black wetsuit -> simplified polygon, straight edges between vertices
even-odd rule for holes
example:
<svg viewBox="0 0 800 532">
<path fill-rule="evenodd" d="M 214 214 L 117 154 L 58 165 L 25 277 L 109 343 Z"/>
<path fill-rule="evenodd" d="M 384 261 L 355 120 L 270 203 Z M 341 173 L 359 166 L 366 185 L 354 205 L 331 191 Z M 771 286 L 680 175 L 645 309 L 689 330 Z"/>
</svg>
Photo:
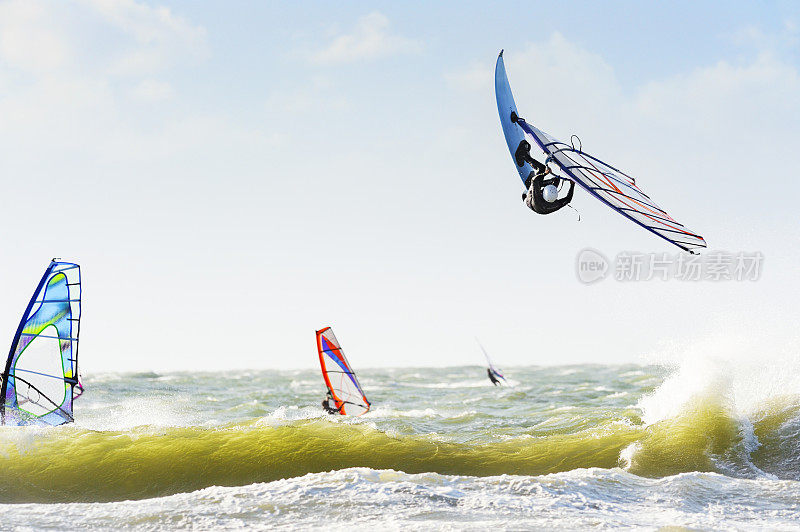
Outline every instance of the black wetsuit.
<svg viewBox="0 0 800 532">
<path fill-rule="evenodd" d="M 500 384 L 499 380 L 497 379 L 491 369 L 492 368 L 487 368 L 487 373 L 489 378 L 492 383 L 496 386 Z"/>
<path fill-rule="evenodd" d="M 338 409 L 331 406 L 331 402 L 335 402 L 330 392 L 327 397 L 322 401 L 322 406 L 325 411 L 329 414 L 339 414 L 341 410 L 341 405 Z"/>
<path fill-rule="evenodd" d="M 558 210 L 569 204 L 573 197 L 574 189 L 574 182 L 569 181 L 569 189 L 566 196 L 551 202 L 545 200 L 543 194 L 544 188 L 549 185 L 558 186 L 563 180 L 558 177 L 544 178 L 547 173 L 547 167 L 530 156 L 530 144 L 522 139 L 515 153 L 515 159 L 520 168 L 527 161 L 534 169 L 527 178 L 525 185 L 528 190 L 523 196 L 526 205 L 532 210 L 540 214 L 549 214 Z"/>
</svg>

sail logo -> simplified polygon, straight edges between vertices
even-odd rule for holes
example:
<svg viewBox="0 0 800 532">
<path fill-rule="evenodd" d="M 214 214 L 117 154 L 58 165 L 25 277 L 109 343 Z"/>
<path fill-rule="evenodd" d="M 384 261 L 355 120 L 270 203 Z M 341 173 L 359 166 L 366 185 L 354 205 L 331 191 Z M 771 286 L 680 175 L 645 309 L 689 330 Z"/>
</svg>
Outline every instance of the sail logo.
<svg viewBox="0 0 800 532">
<path fill-rule="evenodd" d="M 591 284 L 604 279 L 608 274 L 610 270 L 608 259 L 598 251 L 590 248 L 586 248 L 579 252 L 576 262 L 576 273 L 579 281 L 585 284 Z"/>
</svg>

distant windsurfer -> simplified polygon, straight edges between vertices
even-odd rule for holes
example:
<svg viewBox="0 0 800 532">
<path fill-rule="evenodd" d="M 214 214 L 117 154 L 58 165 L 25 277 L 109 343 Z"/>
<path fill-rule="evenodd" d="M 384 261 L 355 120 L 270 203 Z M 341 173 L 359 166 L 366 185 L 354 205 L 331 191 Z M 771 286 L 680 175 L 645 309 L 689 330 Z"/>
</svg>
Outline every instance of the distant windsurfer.
<svg viewBox="0 0 800 532">
<path fill-rule="evenodd" d="M 496 386 L 502 383 L 500 383 L 500 382 L 495 375 L 491 368 L 487 368 L 487 374 L 491 382 Z"/>
<path fill-rule="evenodd" d="M 525 184 L 528 190 L 522 194 L 522 199 L 526 206 L 535 212 L 541 214 L 549 214 L 563 208 L 572 201 L 574 190 L 574 182 L 556 177 L 545 179 L 545 176 L 551 173 L 550 168 L 533 158 L 530 154 L 531 144 L 522 139 L 515 153 L 515 159 L 519 167 L 523 166 L 527 161 L 534 169 L 529 175 Z M 569 189 L 567 195 L 562 198 L 558 199 L 558 186 L 565 181 L 569 182 Z"/>
<path fill-rule="evenodd" d="M 326 397 L 322 402 L 322 406 L 325 411 L 329 414 L 341 414 L 341 411 L 343 404 L 336 408 L 335 406 L 336 402 L 330 390 L 328 390 Z"/>
</svg>

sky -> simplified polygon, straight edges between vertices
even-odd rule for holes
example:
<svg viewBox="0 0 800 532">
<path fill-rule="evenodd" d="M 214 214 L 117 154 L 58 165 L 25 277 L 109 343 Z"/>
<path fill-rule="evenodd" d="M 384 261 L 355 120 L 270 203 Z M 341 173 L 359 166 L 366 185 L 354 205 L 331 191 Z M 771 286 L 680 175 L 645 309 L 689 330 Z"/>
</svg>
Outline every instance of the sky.
<svg viewBox="0 0 800 532">
<path fill-rule="evenodd" d="M 736 3 L 546 2 L 347 2 L 176 2 L 0 0 L 0 239 L 0 338 L 9 342 L 36 283 L 52 256 L 81 263 L 84 293 L 80 362 L 83 375 L 108 371 L 214 371 L 235 368 L 313 368 L 317 363 L 313 331 L 331 324 L 355 367 L 482 364 L 478 337 L 499 365 L 641 362 L 704 345 L 727 357 L 736 348 L 755 358 L 777 350 L 796 352 L 800 288 L 796 197 L 800 190 L 796 156 L 800 135 L 800 6 L 795 2 Z M 757 282 L 663 281 L 580 283 L 576 276 L 576 256 L 589 247 L 611 258 L 622 252 L 674 254 L 677 250 L 577 190 L 574 207 L 543 218 L 527 210 L 519 200 L 522 189 L 500 129 L 493 88 L 494 63 L 501 48 L 521 116 L 559 139 L 578 133 L 585 150 L 636 176 L 640 186 L 680 221 L 706 238 L 711 252 L 761 252 L 764 266 Z"/>
</svg>

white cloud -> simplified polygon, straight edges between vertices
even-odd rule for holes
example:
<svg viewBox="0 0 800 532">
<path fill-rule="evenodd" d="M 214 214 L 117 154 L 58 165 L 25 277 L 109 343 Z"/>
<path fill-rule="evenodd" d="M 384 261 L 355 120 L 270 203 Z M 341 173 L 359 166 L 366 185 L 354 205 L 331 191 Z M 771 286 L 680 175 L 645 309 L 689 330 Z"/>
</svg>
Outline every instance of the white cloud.
<svg viewBox="0 0 800 532">
<path fill-rule="evenodd" d="M 15 157 L 42 160 L 40 149 L 50 154 L 60 148 L 82 150 L 114 143 L 115 137 L 134 134 L 132 125 L 147 118 L 129 105 L 130 101 L 156 101 L 170 98 L 174 92 L 173 86 L 155 75 L 181 64 L 194 61 L 205 49 L 205 30 L 173 15 L 167 8 L 150 6 L 132 1 L 78 0 L 59 2 L 47 0 L 13 0 L 0 3 L 0 85 L 3 89 L 0 99 L 0 138 L 6 146 L 19 146 Z"/>
<path fill-rule="evenodd" d="M 636 109 L 644 117 L 662 124 L 672 124 L 686 130 L 722 135 L 726 138 L 746 132 L 781 132 L 785 134 L 796 134 L 797 119 L 800 115 L 800 76 L 796 68 L 765 52 L 751 62 L 743 65 L 734 65 L 725 61 L 668 79 L 649 83 L 640 88 L 635 98 Z"/>
<path fill-rule="evenodd" d="M 0 70 L 4 67 L 39 76 L 47 75 L 98 76 L 108 73 L 117 76 L 146 77 L 181 63 L 204 58 L 207 53 L 205 28 L 193 25 L 162 7 L 153 7 L 130 0 L 111 1 L 103 0 L 74 0 L 67 2 L 55 2 L 51 0 L 11 0 L 0 4 Z"/>
<path fill-rule="evenodd" d="M 543 125 L 567 122 L 571 124 L 594 121 L 602 116 L 611 105 L 620 105 L 621 89 L 611 66 L 606 63 L 601 56 L 588 51 L 568 41 L 559 32 L 554 32 L 547 41 L 540 43 L 531 43 L 521 52 L 507 51 L 504 56 L 510 81 L 522 113 L 529 113 L 529 118 Z M 494 73 L 494 62 L 481 65 L 477 64 L 464 70 L 449 73 L 445 76 L 451 84 L 469 90 L 493 93 Z"/>
<path fill-rule="evenodd" d="M 203 58 L 207 55 L 206 32 L 203 27 L 194 25 L 182 18 L 173 14 L 168 8 L 161 6 L 152 7 L 132 0 L 79 0 L 93 9 L 112 26 L 129 36 L 133 41 L 121 51 L 110 68 L 112 73 L 119 75 L 146 75 L 169 67 L 183 60 Z"/>
<path fill-rule="evenodd" d="M 145 79 L 136 85 L 131 91 L 131 96 L 136 99 L 143 101 L 159 101 L 166 100 L 172 97 L 174 91 L 171 85 L 168 83 L 152 79 Z"/>
<path fill-rule="evenodd" d="M 145 44 L 170 42 L 177 40 L 201 44 L 207 32 L 201 27 L 193 25 L 181 17 L 174 15 L 169 8 L 161 6 L 152 7 L 132 0 L 81 0 L 87 5 L 91 6 L 105 18 L 119 28 L 130 34 L 140 43 Z"/>
<path fill-rule="evenodd" d="M 353 32 L 336 37 L 327 47 L 312 54 L 311 59 L 314 63 L 325 64 L 334 64 L 352 62 L 363 60 L 372 60 L 397 54 L 412 53 L 420 51 L 423 46 L 417 41 L 389 33 L 389 19 L 379 12 L 373 12 L 359 19 Z"/>
<path fill-rule="evenodd" d="M 591 135 L 595 141 L 622 136 L 628 142 L 653 139 L 660 134 L 647 135 L 648 139 L 639 138 L 642 131 L 662 132 L 685 146 L 700 145 L 711 140 L 722 139 L 734 146 L 752 145 L 752 135 L 797 138 L 796 124 L 800 111 L 800 73 L 794 64 L 769 51 L 763 51 L 764 41 L 752 45 L 759 52 L 751 60 L 737 63 L 724 60 L 665 78 L 646 81 L 638 86 L 623 89 L 612 67 L 600 56 L 569 42 L 555 32 L 546 42 L 529 44 L 522 53 L 505 52 L 508 75 L 521 113 L 531 121 L 562 137 L 574 132 Z M 450 83 L 469 91 L 480 91 L 481 97 L 493 88 L 494 62 L 474 66 L 446 75 Z"/>
<path fill-rule="evenodd" d="M 0 4 L 0 65 L 4 64 L 28 72 L 44 72 L 63 68 L 69 64 L 72 52 L 66 38 L 62 34 L 53 14 L 45 3 L 34 0 L 13 0 Z"/>
<path fill-rule="evenodd" d="M 265 101 L 265 110 L 272 119 L 291 121 L 297 121 L 300 116 L 318 115 L 332 112 L 348 110 L 352 104 L 346 97 L 339 95 L 334 84 L 328 79 L 323 77 L 314 77 L 304 81 L 303 86 L 293 87 L 285 86 L 270 92 Z"/>
<path fill-rule="evenodd" d="M 798 30 L 797 26 L 793 20 L 789 19 L 783 21 L 782 29 L 778 30 L 766 32 L 757 26 L 748 26 L 732 32 L 728 35 L 729 39 L 735 44 L 741 46 L 745 49 L 754 49 L 759 52 L 778 53 L 785 53 L 789 55 L 793 54 L 798 44 Z"/>
<path fill-rule="evenodd" d="M 262 122 L 234 119 L 218 106 L 205 105 L 193 106 L 176 97 L 186 88 L 187 77 L 176 71 L 186 62 L 192 63 L 195 57 L 170 50 L 167 43 L 184 40 L 182 25 L 160 8 L 133 9 L 132 22 L 117 18 L 112 23 L 94 2 L 70 2 L 69 7 L 81 16 L 60 16 L 59 3 L 33 0 L 22 9 L 2 11 L 1 24 L 38 33 L 49 31 L 58 38 L 53 45 L 70 51 L 70 59 L 54 63 L 40 60 L 30 67 L 30 61 L 11 60 L 0 49 L 0 142 L 3 146 L 2 175 L 5 198 L 39 197 L 38 190 L 56 187 L 67 181 L 74 185 L 61 194 L 44 195 L 54 213 L 65 203 L 82 205 L 77 220 L 94 210 L 130 213 L 130 209 L 159 209 L 158 202 L 186 197 L 186 183 L 206 179 L 220 168 L 226 174 L 245 175 L 253 169 L 246 162 L 273 150 L 279 139 L 262 128 Z M 163 47 L 167 61 L 136 73 L 129 71 L 120 76 L 112 67 L 120 49 L 131 53 Z M 132 175 L 135 181 L 157 180 L 158 194 L 132 201 L 143 187 L 121 193 Z M 14 222 L 13 209 L 0 209 L 5 228 Z M 155 29 L 149 34 L 143 17 L 149 14 Z M 169 101 L 171 105 L 151 106 L 153 102 Z M 0 3 L 0 10 L 10 7 L 8 3 Z"/>
<path fill-rule="evenodd" d="M 759 52 L 749 61 L 738 63 L 723 60 L 666 78 L 647 81 L 623 91 L 612 67 L 600 56 L 571 43 L 555 32 L 546 42 L 529 44 L 522 53 L 507 51 L 504 58 L 520 111 L 538 124 L 550 129 L 566 123 L 569 132 L 590 130 L 603 136 L 641 124 L 654 128 L 675 126 L 707 135 L 711 132 L 729 137 L 742 134 L 737 128 L 746 127 L 756 130 L 796 133 L 796 119 L 800 110 L 800 75 L 796 66 L 764 48 L 769 45 L 764 41 L 751 41 L 751 46 Z M 451 84 L 467 90 L 485 92 L 493 89 L 494 62 L 472 66 L 446 75 Z M 760 31 L 749 27 L 738 34 L 761 35 Z"/>
</svg>

